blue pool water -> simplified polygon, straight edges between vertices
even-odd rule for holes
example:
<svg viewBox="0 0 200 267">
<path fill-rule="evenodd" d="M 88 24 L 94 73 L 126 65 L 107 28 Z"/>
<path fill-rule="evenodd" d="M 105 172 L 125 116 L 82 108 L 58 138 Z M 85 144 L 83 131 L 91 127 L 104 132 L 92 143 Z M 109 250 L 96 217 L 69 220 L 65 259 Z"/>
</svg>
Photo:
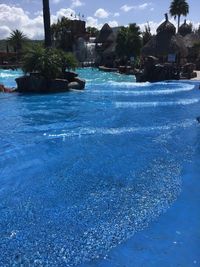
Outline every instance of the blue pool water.
<svg viewBox="0 0 200 267">
<path fill-rule="evenodd" d="M 0 266 L 110 266 L 200 266 L 198 255 L 195 249 L 199 244 L 199 233 L 196 221 L 199 216 L 197 212 L 195 185 L 199 188 L 198 175 L 200 156 L 200 127 L 195 118 L 200 115 L 200 92 L 194 82 L 162 82 L 153 84 L 147 83 L 136 84 L 133 77 L 101 72 L 91 69 L 83 69 L 78 72 L 87 82 L 85 91 L 73 91 L 59 94 L 41 95 L 0 94 L 0 222 Z M 184 262 L 180 253 L 189 249 L 187 243 L 182 243 L 179 257 L 164 257 L 159 249 L 168 250 L 167 239 L 173 231 L 178 235 L 184 232 L 174 227 L 183 227 L 188 221 L 191 256 Z M 10 87 L 15 86 L 14 78 L 21 75 L 21 71 L 6 71 L 0 71 L 0 83 Z M 137 250 L 137 246 L 132 247 L 135 241 L 139 246 L 150 243 L 149 248 Z M 160 239 L 153 238 L 159 232 L 165 231 L 165 237 Z M 159 265 L 154 262 L 162 255 L 162 260 Z M 191 203 L 194 209 L 188 208 L 187 203 Z M 151 242 L 145 239 L 149 235 Z M 176 212 L 182 213 L 181 218 Z M 153 254 L 153 248 L 158 252 Z"/>
</svg>

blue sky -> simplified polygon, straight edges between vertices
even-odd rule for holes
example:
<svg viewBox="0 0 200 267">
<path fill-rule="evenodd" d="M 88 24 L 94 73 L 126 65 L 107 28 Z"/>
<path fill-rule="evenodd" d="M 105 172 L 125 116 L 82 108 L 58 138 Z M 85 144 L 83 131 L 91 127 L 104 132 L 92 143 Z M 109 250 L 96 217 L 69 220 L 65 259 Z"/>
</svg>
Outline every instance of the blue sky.
<svg viewBox="0 0 200 267">
<path fill-rule="evenodd" d="M 101 28 L 104 23 L 107 22 L 112 26 L 128 25 L 129 23 L 136 22 L 143 29 L 146 22 L 149 22 L 153 33 L 159 24 L 160 24 L 164 17 L 164 13 L 168 12 L 171 1 L 167 0 L 120 0 L 103 0 L 99 1 L 91 0 L 50 0 L 51 16 L 52 23 L 56 21 L 58 17 L 79 14 L 84 15 L 84 19 L 86 20 L 87 26 L 93 26 Z M 10 31 L 17 28 L 21 30 L 31 38 L 37 39 L 41 39 L 43 35 L 42 6 L 42 0 L 0 0 L 0 39 L 5 38 L 9 35 Z M 200 11 L 200 4 L 199 0 L 188 0 L 190 7 L 190 12 L 186 19 L 192 22 L 195 27 L 198 27 L 200 20 L 199 9 Z M 182 22 L 184 19 L 182 16 Z"/>
</svg>

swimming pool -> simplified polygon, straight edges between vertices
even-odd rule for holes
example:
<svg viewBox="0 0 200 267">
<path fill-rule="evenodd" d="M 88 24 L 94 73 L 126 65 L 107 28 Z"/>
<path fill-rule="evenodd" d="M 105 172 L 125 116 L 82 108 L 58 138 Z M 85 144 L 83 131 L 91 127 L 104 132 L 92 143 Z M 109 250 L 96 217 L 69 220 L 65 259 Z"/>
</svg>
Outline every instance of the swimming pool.
<svg viewBox="0 0 200 267">
<path fill-rule="evenodd" d="M 183 177 L 185 166 L 193 166 L 193 161 L 200 159 L 200 127 L 196 120 L 200 113 L 200 93 L 194 82 L 162 82 L 153 84 L 147 83 L 135 84 L 133 76 L 125 76 L 114 73 L 105 73 L 92 69 L 81 69 L 78 74 L 87 80 L 86 91 L 73 91 L 59 94 L 39 95 L 0 94 L 0 151 L 1 155 L 0 168 L 0 229 L 1 233 L 0 246 L 0 266 L 50 266 L 76 266 L 82 264 L 96 264 L 91 266 L 108 266 L 104 260 L 113 248 L 126 241 L 144 229 L 150 229 L 154 221 L 168 213 L 181 196 L 183 188 Z M 7 86 L 15 86 L 14 78 L 21 74 L 20 70 L 15 72 L 1 70 L 0 81 Z M 119 257 L 115 255 L 110 266 Z"/>
</svg>

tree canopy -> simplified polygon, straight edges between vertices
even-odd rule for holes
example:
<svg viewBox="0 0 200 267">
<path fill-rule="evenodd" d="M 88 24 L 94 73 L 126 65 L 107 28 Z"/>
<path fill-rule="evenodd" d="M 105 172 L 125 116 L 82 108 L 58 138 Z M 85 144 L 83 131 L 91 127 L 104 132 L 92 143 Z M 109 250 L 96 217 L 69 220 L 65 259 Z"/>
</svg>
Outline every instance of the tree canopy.
<svg viewBox="0 0 200 267">
<path fill-rule="evenodd" d="M 142 47 L 142 41 L 141 34 L 139 26 L 136 25 L 136 23 L 132 23 L 134 24 L 131 24 L 127 27 L 122 27 L 118 34 L 117 39 L 116 51 L 118 56 L 121 57 L 127 57 L 128 59 L 133 56 L 134 57 L 136 57 L 140 55 L 141 45 Z"/>
<path fill-rule="evenodd" d="M 75 69 L 77 65 L 77 63 L 75 57 L 70 53 L 66 53 L 60 50 L 53 48 L 44 48 L 39 46 L 35 48 L 26 53 L 23 60 L 23 64 L 22 68 L 25 73 L 35 72 L 39 72 L 41 76 L 42 76 L 47 79 L 52 79 L 56 78 L 61 77 L 66 68 L 69 69 Z"/>
<path fill-rule="evenodd" d="M 151 29 L 149 25 L 149 24 L 148 22 L 146 26 L 145 24 L 145 29 L 142 33 L 142 38 L 143 46 L 152 38 Z"/>
<path fill-rule="evenodd" d="M 72 51 L 72 47 L 73 43 L 71 32 L 71 27 L 70 20 L 67 18 L 63 16 L 61 19 L 58 19 L 57 23 L 52 24 L 51 28 L 52 38 L 56 47 L 64 50 L 65 51 Z"/>
<path fill-rule="evenodd" d="M 178 30 L 179 32 L 180 23 L 180 19 L 181 15 L 186 16 L 189 12 L 189 6 L 186 0 L 173 0 L 171 3 L 169 11 L 171 16 L 173 16 L 175 19 L 178 18 Z"/>
<path fill-rule="evenodd" d="M 96 28 L 94 27 L 90 27 L 90 26 L 86 28 L 86 30 L 89 34 L 90 32 L 91 37 L 97 37 L 97 35 L 99 32 L 100 31 Z"/>
<path fill-rule="evenodd" d="M 21 31 L 17 29 L 12 31 L 9 38 L 8 37 L 8 42 L 13 48 L 14 52 L 21 52 L 23 48 L 23 46 L 28 39 L 26 35 Z"/>
</svg>

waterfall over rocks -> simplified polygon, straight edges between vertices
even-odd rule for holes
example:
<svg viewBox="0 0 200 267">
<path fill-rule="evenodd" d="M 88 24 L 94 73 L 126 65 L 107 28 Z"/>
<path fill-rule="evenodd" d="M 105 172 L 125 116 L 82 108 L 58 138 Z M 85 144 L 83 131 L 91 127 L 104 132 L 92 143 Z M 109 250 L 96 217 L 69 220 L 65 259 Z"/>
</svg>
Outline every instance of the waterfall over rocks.
<svg viewBox="0 0 200 267">
<path fill-rule="evenodd" d="M 96 44 L 94 41 L 95 41 L 95 37 L 90 37 L 89 40 L 90 41 L 86 43 L 86 57 L 84 63 L 84 65 L 93 65 L 95 62 L 96 54 L 95 50 Z"/>
<path fill-rule="evenodd" d="M 80 62 L 84 65 L 82 66 L 89 66 L 94 65 L 96 56 L 95 50 L 96 44 L 94 41 L 95 41 L 95 37 L 90 37 L 88 41 L 85 41 L 82 37 L 78 38 L 78 39 L 74 48 L 74 52 L 79 62 Z"/>
</svg>

